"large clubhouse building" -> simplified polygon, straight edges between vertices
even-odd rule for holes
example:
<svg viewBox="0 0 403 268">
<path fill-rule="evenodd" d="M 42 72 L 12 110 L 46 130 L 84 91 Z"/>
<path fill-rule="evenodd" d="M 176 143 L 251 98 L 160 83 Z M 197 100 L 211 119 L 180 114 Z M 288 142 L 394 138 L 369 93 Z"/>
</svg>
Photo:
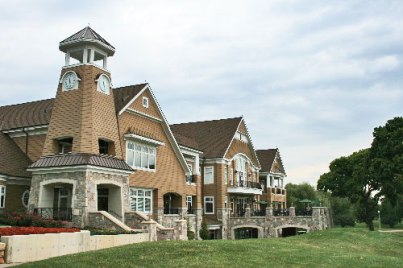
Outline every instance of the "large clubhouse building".
<svg viewBox="0 0 403 268">
<path fill-rule="evenodd" d="M 198 234 L 204 220 L 207 224 L 211 238 L 232 239 L 238 235 L 230 227 L 230 221 L 239 218 L 264 216 L 269 207 L 280 213 L 286 209 L 285 171 L 278 149 L 255 150 L 243 117 L 169 125 L 149 84 L 140 84 L 118 88 L 111 88 L 111 74 L 108 70 L 108 57 L 113 56 L 115 48 L 92 29 L 87 27 L 59 43 L 59 49 L 65 53 L 65 66 L 62 68 L 55 98 L 0 107 L 0 211 L 27 211 L 51 218 L 70 221 L 72 225 L 79 227 L 90 226 L 99 221 L 100 211 L 103 220 L 134 229 L 140 220 L 154 220 L 162 227 L 172 227 L 174 220 L 187 219 L 188 228 Z"/>
</svg>

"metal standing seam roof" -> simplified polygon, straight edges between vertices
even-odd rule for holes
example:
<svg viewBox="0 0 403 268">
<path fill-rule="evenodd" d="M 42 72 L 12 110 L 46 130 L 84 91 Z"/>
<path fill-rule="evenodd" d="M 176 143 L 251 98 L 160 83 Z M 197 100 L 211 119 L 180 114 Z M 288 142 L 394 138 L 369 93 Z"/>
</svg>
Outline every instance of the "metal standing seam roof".
<svg viewBox="0 0 403 268">
<path fill-rule="evenodd" d="M 85 165 L 89 165 L 102 167 L 114 169 L 130 171 L 134 171 L 124 160 L 116 158 L 112 156 L 104 155 L 98 155 L 83 153 L 77 153 L 73 154 L 68 154 L 49 156 L 42 157 L 28 167 L 31 169 L 43 168 L 56 167 L 79 166 Z"/>
<path fill-rule="evenodd" d="M 111 48 L 114 50 L 115 48 L 101 36 L 92 29 L 92 28 L 88 26 L 74 34 L 60 42 L 60 46 L 62 46 L 69 43 L 77 41 L 86 40 L 91 40 L 98 41 Z"/>
</svg>

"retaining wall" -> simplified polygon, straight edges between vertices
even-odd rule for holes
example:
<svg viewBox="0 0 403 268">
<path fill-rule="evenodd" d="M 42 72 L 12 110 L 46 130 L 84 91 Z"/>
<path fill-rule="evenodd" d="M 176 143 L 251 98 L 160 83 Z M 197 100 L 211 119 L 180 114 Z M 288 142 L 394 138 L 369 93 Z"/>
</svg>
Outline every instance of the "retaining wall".
<svg viewBox="0 0 403 268">
<path fill-rule="evenodd" d="M 8 263 L 21 262 L 30 262 L 70 254 L 83 252 L 107 248 L 142 242 L 149 241 L 149 237 L 148 233 L 134 234 L 108 235 L 100 235 L 90 236 L 90 231 L 81 231 L 74 233 L 60 233 L 38 234 L 25 235 L 5 236 L 1 236 L 1 242 L 6 243 L 5 256 L 5 261 Z"/>
</svg>

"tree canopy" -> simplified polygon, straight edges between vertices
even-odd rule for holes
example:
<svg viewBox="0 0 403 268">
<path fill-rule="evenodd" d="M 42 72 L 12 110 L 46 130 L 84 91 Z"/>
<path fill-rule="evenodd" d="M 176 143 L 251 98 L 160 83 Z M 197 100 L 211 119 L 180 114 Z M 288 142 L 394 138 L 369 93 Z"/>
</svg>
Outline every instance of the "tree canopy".
<svg viewBox="0 0 403 268">
<path fill-rule="evenodd" d="M 332 196 L 347 197 L 357 205 L 357 215 L 358 219 L 364 221 L 370 230 L 374 229 L 372 222 L 376 215 L 378 202 L 381 197 L 386 197 L 395 204 L 399 199 L 403 190 L 403 117 L 397 117 L 388 121 L 385 126 L 376 128 L 373 133 L 374 138 L 372 143 L 371 148 L 361 150 L 345 157 L 344 156 L 336 159 L 331 162 L 329 167 L 330 171 L 320 176 L 317 186 L 318 190 L 330 191 Z"/>
</svg>

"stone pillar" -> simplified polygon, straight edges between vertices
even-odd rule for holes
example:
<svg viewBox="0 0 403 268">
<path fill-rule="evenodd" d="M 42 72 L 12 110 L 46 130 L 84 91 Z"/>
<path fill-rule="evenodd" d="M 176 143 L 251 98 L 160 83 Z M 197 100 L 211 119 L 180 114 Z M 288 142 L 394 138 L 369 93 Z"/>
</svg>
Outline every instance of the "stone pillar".
<svg viewBox="0 0 403 268">
<path fill-rule="evenodd" d="M 268 206 L 270 207 L 266 207 L 266 217 L 272 217 L 273 215 L 273 210 L 272 206 Z"/>
<path fill-rule="evenodd" d="M 289 210 L 289 216 L 294 217 L 296 216 L 295 211 L 295 207 L 290 207 Z"/>
<path fill-rule="evenodd" d="M 164 209 L 162 208 L 158 208 L 157 213 L 157 219 L 158 223 L 159 223 L 163 225 L 164 225 L 163 222 L 164 213 Z"/>
<path fill-rule="evenodd" d="M 217 218 L 222 222 L 221 237 L 226 240 L 228 236 L 228 221 L 229 209 L 223 208 L 221 209 L 217 209 Z"/>
<path fill-rule="evenodd" d="M 157 233 L 156 222 L 152 220 L 148 220 L 150 221 L 144 221 L 142 222 L 143 226 L 143 230 L 147 233 L 149 234 L 149 241 L 157 241 Z"/>
<path fill-rule="evenodd" d="M 187 235 L 187 221 L 185 220 L 177 220 L 175 221 L 176 225 L 174 228 L 174 239 L 177 240 L 188 240 Z"/>
<path fill-rule="evenodd" d="M 251 209 L 249 206 L 245 208 L 245 216 L 246 218 L 250 218 L 251 216 Z"/>
<path fill-rule="evenodd" d="M 197 208 L 199 209 L 195 209 L 196 219 L 195 234 L 195 238 L 198 240 L 200 240 L 200 233 L 203 217 L 202 213 L 202 209 L 200 208 L 201 209 Z"/>
</svg>

